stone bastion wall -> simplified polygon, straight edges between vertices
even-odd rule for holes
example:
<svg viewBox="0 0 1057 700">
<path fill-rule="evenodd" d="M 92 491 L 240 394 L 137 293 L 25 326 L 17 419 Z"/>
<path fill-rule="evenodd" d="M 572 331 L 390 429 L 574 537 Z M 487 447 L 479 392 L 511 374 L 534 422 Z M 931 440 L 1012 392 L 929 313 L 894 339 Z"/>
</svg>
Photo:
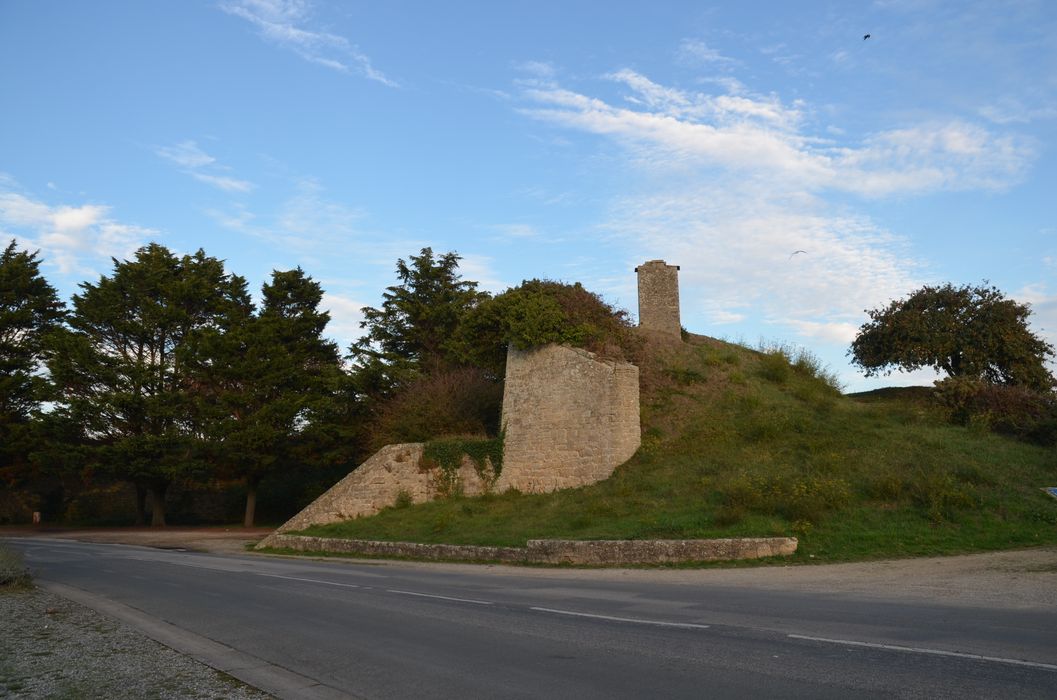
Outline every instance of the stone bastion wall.
<svg viewBox="0 0 1057 700">
<path fill-rule="evenodd" d="M 595 483 L 609 477 L 616 467 L 631 457 L 640 445 L 638 368 L 629 363 L 600 360 L 587 351 L 564 346 L 550 345 L 526 351 L 509 350 L 503 402 L 504 449 L 503 466 L 497 480 L 489 466 L 481 471 L 466 456 L 451 483 L 447 483 L 440 467 L 423 464 L 423 443 L 387 445 L 260 543 L 258 547 L 276 546 L 278 534 L 373 514 L 395 503 L 403 493 L 414 503 L 427 502 L 456 490 L 466 495 L 515 489 L 528 493 L 539 493 Z"/>
<path fill-rule="evenodd" d="M 638 368 L 629 363 L 599 360 L 591 352 L 566 346 L 548 345 L 524 351 L 512 348 L 508 351 L 503 406 L 504 448 L 503 467 L 495 487 L 498 492 L 513 488 L 528 493 L 539 493 L 591 484 L 609 477 L 615 468 L 633 455 L 641 443 Z"/>
</svg>

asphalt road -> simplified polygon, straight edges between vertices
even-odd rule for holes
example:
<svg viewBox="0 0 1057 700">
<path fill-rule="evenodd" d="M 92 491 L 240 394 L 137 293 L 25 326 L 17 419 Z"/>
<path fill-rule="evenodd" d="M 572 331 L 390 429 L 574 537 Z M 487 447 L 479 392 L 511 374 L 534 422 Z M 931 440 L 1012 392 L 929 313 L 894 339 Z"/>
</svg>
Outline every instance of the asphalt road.
<svg viewBox="0 0 1057 700">
<path fill-rule="evenodd" d="M 557 571 L 418 566 L 219 555 L 29 538 L 5 541 L 23 551 L 38 580 L 139 626 L 156 638 L 262 688 L 286 697 L 459 698 L 782 697 L 1057 698 L 1057 610 L 1016 610 L 857 598 L 847 595 L 666 582 L 661 574 L 651 582 L 614 580 Z"/>
</svg>

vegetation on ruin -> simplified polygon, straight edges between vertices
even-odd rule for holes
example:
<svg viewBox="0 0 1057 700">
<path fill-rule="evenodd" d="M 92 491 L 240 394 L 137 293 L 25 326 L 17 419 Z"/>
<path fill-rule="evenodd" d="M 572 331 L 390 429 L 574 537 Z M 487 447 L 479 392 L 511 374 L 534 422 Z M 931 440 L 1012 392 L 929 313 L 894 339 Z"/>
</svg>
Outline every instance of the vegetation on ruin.
<svg viewBox="0 0 1057 700">
<path fill-rule="evenodd" d="M 380 515 L 308 530 L 315 535 L 369 539 L 518 546 L 533 538 L 612 539 L 798 536 L 801 546 L 793 561 L 817 562 L 967 552 L 1057 543 L 1057 502 L 1040 490 L 1057 482 L 1057 454 L 1045 426 L 1054 415 L 1040 408 L 1034 432 L 1005 430 L 998 407 L 1016 399 L 953 398 L 930 388 L 888 389 L 861 395 L 842 395 L 834 379 L 810 353 L 779 345 L 749 348 L 692 334 L 684 345 L 647 347 L 641 367 L 643 446 L 605 482 L 582 488 L 537 495 L 507 493 L 439 501 L 383 511 Z"/>
</svg>

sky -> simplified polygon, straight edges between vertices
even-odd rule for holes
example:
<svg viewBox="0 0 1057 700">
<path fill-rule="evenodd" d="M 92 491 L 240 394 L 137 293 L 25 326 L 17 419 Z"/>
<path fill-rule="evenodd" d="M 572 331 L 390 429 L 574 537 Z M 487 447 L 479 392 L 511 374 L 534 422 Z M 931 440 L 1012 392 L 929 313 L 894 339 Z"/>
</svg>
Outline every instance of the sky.
<svg viewBox="0 0 1057 700">
<path fill-rule="evenodd" d="M 933 381 L 929 370 L 867 379 L 850 364 L 846 350 L 867 313 L 926 284 L 991 284 L 1032 307 L 1032 329 L 1057 345 L 1057 4 L 1050 0 L 893 0 L 813 2 L 449 2 L 265 0 L 102 1 L 0 0 L 0 237 L 41 253 L 43 273 L 66 299 L 151 240 L 184 254 L 202 248 L 258 289 L 273 271 L 300 266 L 323 286 L 332 320 L 327 333 L 344 347 L 361 333 L 362 306 L 379 306 L 397 263 L 425 247 L 461 254 L 461 274 L 494 294 L 533 277 L 580 283 L 636 315 L 635 265 L 655 258 L 679 266 L 683 325 L 692 332 L 750 344 L 781 343 L 810 349 L 835 371 L 849 391 Z"/>
</svg>

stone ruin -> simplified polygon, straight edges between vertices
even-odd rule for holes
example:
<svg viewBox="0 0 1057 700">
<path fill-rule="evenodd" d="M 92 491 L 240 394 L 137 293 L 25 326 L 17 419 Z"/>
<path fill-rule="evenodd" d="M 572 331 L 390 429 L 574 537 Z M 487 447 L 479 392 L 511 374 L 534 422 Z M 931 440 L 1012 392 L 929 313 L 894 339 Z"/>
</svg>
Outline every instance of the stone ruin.
<svg viewBox="0 0 1057 700">
<path fill-rule="evenodd" d="M 516 489 L 529 494 L 588 485 L 608 478 L 618 466 L 630 458 L 641 444 L 638 368 L 630 363 L 601 359 L 584 350 L 554 344 L 526 350 L 508 350 L 503 402 L 504 453 L 501 474 L 478 468 L 466 457 L 457 474 L 457 490 L 467 495 Z M 423 443 L 387 445 L 258 545 L 266 548 L 277 534 L 373 514 L 405 497 L 417 504 L 450 494 L 450 484 L 444 485 L 439 467 L 429 468 L 422 464 Z M 658 259 L 637 267 L 640 329 L 647 332 L 680 337 L 678 266 L 671 266 Z"/>
</svg>

